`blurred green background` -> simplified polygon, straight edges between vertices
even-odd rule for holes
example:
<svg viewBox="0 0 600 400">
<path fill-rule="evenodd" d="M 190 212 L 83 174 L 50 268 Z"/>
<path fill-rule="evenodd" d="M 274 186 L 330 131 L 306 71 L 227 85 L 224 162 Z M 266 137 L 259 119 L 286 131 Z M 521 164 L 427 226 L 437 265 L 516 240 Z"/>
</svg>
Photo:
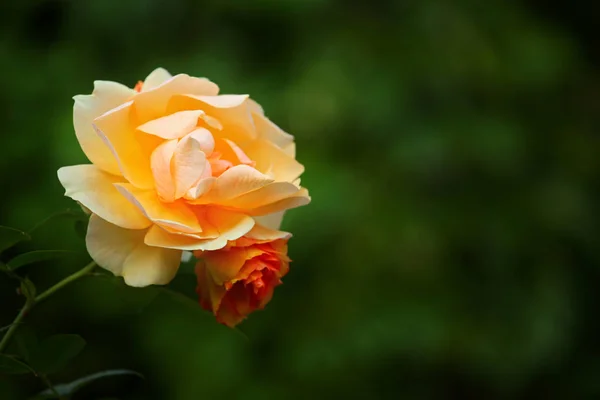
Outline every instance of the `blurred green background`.
<svg viewBox="0 0 600 400">
<path fill-rule="evenodd" d="M 296 137 L 299 160 L 307 166 L 302 182 L 311 192 L 313 204 L 288 213 L 283 227 L 295 234 L 290 243 L 292 269 L 266 310 L 253 315 L 239 328 L 247 337 L 214 323 L 210 315 L 162 297 L 89 278 L 69 287 L 32 312 L 25 325 L 42 337 L 55 333 L 77 333 L 89 341 L 86 350 L 64 371 L 50 378 L 58 383 L 108 368 L 132 368 L 146 375 L 146 380 L 107 381 L 77 398 L 162 399 L 297 399 L 314 398 L 481 399 L 572 399 L 600 397 L 600 326 L 596 319 L 600 281 L 599 183 L 600 47 L 596 39 L 600 6 L 592 2 L 473 0 L 342 1 L 330 0 L 181 1 L 169 0 L 7 0 L 0 4 L 0 188 L 0 224 L 27 229 L 52 213 L 73 206 L 55 177 L 58 167 L 86 162 L 72 129 L 72 95 L 91 92 L 93 79 L 106 79 L 133 85 L 156 67 L 211 78 L 226 93 L 250 93 L 273 120 Z M 41 289 L 87 263 L 83 240 L 73 231 L 71 221 L 56 221 L 36 233 L 33 242 L 19 249 L 77 249 L 77 255 L 32 267 L 26 271 Z M 23 399 L 45 388 L 32 376 L 0 376 L 0 399 Z M 10 323 L 23 301 L 15 293 L 13 280 L 0 277 L 0 327 Z M 179 276 L 178 286 L 193 291 L 193 275 Z"/>
</svg>

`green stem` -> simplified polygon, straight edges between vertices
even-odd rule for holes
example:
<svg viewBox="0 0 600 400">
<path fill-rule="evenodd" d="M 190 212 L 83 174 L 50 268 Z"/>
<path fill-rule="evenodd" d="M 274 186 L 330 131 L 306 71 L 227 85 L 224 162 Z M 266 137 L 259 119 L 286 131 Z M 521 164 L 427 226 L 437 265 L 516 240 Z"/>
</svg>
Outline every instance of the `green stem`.
<svg viewBox="0 0 600 400">
<path fill-rule="evenodd" d="M 0 353 L 2 353 L 7 347 L 10 340 L 18 328 L 26 314 L 37 304 L 43 301 L 53 294 L 69 284 L 91 272 L 96 266 L 95 262 L 91 262 L 82 269 L 64 279 L 39 295 L 34 299 L 28 299 L 23 307 L 0 342 Z"/>
<path fill-rule="evenodd" d="M 19 313 L 2 339 L 0 343 L 0 354 L 4 351 L 8 344 L 11 338 L 14 334 L 25 316 L 29 311 L 32 307 L 35 301 L 28 299 L 25 304 L 23 308 L 21 309 Z"/>
<path fill-rule="evenodd" d="M 42 293 L 35 298 L 35 304 L 41 302 L 65 286 L 78 279 L 86 275 L 92 271 L 95 267 L 96 263 L 92 261 L 82 269 L 71 275 L 67 277 Z"/>
<path fill-rule="evenodd" d="M 61 394 L 58 393 L 49 379 L 45 374 L 40 374 L 39 376 L 40 378 L 49 389 L 52 393 L 57 399 L 62 399 L 65 398 L 59 395 Z"/>
</svg>

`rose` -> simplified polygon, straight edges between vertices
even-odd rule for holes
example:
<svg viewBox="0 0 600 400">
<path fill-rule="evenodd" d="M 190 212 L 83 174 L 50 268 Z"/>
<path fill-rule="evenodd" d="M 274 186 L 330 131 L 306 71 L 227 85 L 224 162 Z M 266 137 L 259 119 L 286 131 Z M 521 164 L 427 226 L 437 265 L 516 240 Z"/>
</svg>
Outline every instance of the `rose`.
<svg viewBox="0 0 600 400">
<path fill-rule="evenodd" d="M 287 256 L 287 242 L 291 234 L 275 231 L 257 225 L 245 236 L 229 243 L 225 248 L 217 251 L 197 252 L 196 256 L 200 258 L 196 266 L 196 273 L 198 280 L 197 291 L 199 295 L 201 307 L 213 312 L 219 322 L 231 327 L 235 326 L 255 310 L 262 309 L 271 300 L 275 286 L 281 285 L 281 278 L 288 273 L 290 260 Z"/>
<path fill-rule="evenodd" d="M 66 194 L 92 213 L 86 239 L 87 249 L 94 260 L 101 266 L 124 278 L 126 283 L 132 286 L 169 283 L 177 271 L 183 250 L 216 250 L 248 233 L 262 216 L 278 219 L 284 210 L 306 204 L 310 201 L 307 190 L 299 186 L 298 178 L 304 167 L 295 160 L 294 138 L 280 129 L 265 116 L 261 107 L 246 95 L 218 95 L 218 86 L 204 78 L 196 78 L 181 74 L 173 77 L 163 69 L 157 69 L 133 89 L 114 82 L 96 81 L 92 95 L 75 96 L 74 125 L 79 143 L 92 164 L 63 167 L 58 172 L 59 179 L 66 190 Z"/>
</svg>

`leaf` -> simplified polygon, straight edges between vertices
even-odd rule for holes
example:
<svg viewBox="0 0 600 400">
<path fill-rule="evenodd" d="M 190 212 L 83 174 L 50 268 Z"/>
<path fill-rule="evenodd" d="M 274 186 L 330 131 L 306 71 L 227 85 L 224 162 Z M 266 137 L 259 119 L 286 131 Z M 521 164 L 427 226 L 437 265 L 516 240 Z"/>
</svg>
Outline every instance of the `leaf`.
<svg viewBox="0 0 600 400">
<path fill-rule="evenodd" d="M 25 362 L 21 361 L 14 357 L 0 354 L 0 373 L 9 374 L 17 374 L 36 373 L 30 366 L 28 366 Z"/>
<path fill-rule="evenodd" d="M 82 388 L 98 380 L 110 377 L 119 376 L 126 376 L 124 375 L 135 376 L 144 379 L 143 375 L 135 371 L 129 370 L 121 369 L 119 370 L 108 370 L 89 375 L 71 382 L 71 383 L 55 385 L 54 390 L 62 397 L 69 397 L 73 395 Z M 55 394 L 49 389 L 48 389 L 38 394 L 38 396 L 51 396 Z"/>
<path fill-rule="evenodd" d="M 86 344 L 85 340 L 78 335 L 68 334 L 63 334 L 50 337 L 40 342 L 35 350 L 30 353 L 30 363 L 33 368 L 40 373 L 49 374 L 57 372 L 64 368 L 66 365 L 82 351 Z"/>
<path fill-rule="evenodd" d="M 2 226 L 0 226 L 0 253 L 20 242 L 26 240 L 30 240 L 30 236 L 26 233 L 16 229 Z"/>
<path fill-rule="evenodd" d="M 80 238 L 85 239 L 87 231 L 87 223 L 81 220 L 76 220 L 74 226 L 75 230 L 77 234 Z"/>
<path fill-rule="evenodd" d="M 28 278 L 24 278 L 21 282 L 20 289 L 21 293 L 29 300 L 27 301 L 33 302 L 35 299 L 37 292 L 37 290 L 35 286 L 32 281 Z"/>
<path fill-rule="evenodd" d="M 40 250 L 36 251 L 33 251 L 21 254 L 11 259 L 7 264 L 8 268 L 13 271 L 26 265 L 58 258 L 65 255 L 70 254 L 75 254 L 75 252 L 63 250 Z"/>
</svg>

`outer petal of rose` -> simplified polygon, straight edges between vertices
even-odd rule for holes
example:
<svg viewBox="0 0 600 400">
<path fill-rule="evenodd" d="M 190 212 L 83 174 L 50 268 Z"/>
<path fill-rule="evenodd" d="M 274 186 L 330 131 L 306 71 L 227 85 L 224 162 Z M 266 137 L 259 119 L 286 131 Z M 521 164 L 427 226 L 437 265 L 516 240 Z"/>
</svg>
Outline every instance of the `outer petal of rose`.
<svg viewBox="0 0 600 400">
<path fill-rule="evenodd" d="M 255 217 L 257 224 L 273 230 L 279 230 L 281 226 L 285 212 L 286 211 L 280 211 L 268 215 L 260 216 Z"/>
<path fill-rule="evenodd" d="M 228 240 L 235 240 L 247 233 L 254 227 L 255 223 L 254 219 L 244 214 L 232 211 L 216 208 L 212 208 L 206 212 L 206 217 L 209 223 L 219 231 L 219 237 L 222 237 Z"/>
<path fill-rule="evenodd" d="M 265 140 L 257 140 L 242 149 L 250 158 L 256 162 L 255 168 L 263 173 L 273 177 L 276 181 L 291 182 L 298 178 L 304 171 L 304 166 L 288 155 L 281 149 L 272 143 Z"/>
<path fill-rule="evenodd" d="M 147 230 L 137 230 L 123 229 L 106 221 L 95 215 L 91 215 L 86 240 L 88 252 L 97 264 L 118 276 L 123 276 L 127 285 L 139 287 L 155 284 L 168 284 L 175 275 L 181 260 L 181 251 L 147 246 L 143 241 Z"/>
<path fill-rule="evenodd" d="M 73 122 L 77 138 L 82 149 L 90 161 L 104 171 L 117 175 L 122 175 L 117 162 L 110 150 L 94 131 L 92 125 L 92 121 L 97 117 L 127 101 L 137 92 L 119 83 L 107 81 L 95 81 L 92 95 L 78 95 L 74 97 Z"/>
<path fill-rule="evenodd" d="M 198 204 L 221 203 L 261 188 L 273 183 L 273 179 L 261 173 L 254 168 L 246 165 L 237 165 L 227 170 L 217 178 L 211 189 L 206 195 L 199 198 L 192 203 Z M 299 190 L 295 187 L 295 191 Z"/>
<path fill-rule="evenodd" d="M 280 239 L 288 239 L 292 237 L 291 233 L 280 231 L 276 229 L 272 229 L 258 223 L 253 227 L 253 229 L 246 234 L 245 237 L 260 242 L 270 241 L 274 241 Z M 258 218 L 254 219 L 258 222 Z M 282 214 L 281 212 L 276 214 Z"/>
<path fill-rule="evenodd" d="M 175 198 L 180 198 L 193 186 L 199 181 L 202 176 L 206 163 L 206 156 L 202 149 L 202 143 L 196 140 L 193 135 L 188 135 L 179 141 L 173 156 L 173 175 L 175 187 Z"/>
<path fill-rule="evenodd" d="M 172 78 L 172 76 L 166 69 L 162 68 L 157 68 L 149 74 L 143 82 L 142 91 L 147 91 L 156 87 L 162 84 L 168 80 Z"/>
<path fill-rule="evenodd" d="M 201 110 L 190 110 L 188 111 L 181 111 L 149 121 L 137 127 L 137 129 L 145 133 L 160 137 L 164 139 L 177 139 L 182 137 L 193 131 L 197 127 L 199 117 L 205 113 Z"/>
<path fill-rule="evenodd" d="M 270 204 L 247 211 L 248 215 L 259 216 L 270 214 L 281 211 L 299 207 L 310 203 L 311 199 L 306 189 L 302 188 L 299 192 L 292 196 Z"/>
<path fill-rule="evenodd" d="M 211 252 L 204 253 L 202 257 L 213 277 L 216 284 L 222 285 L 226 282 L 235 280 L 246 261 L 258 256 L 264 254 L 264 251 L 254 245 L 249 247 L 236 247 L 232 248 L 227 251 Z"/>
<path fill-rule="evenodd" d="M 192 110 L 200 109 L 206 112 L 206 114 L 219 120 L 223 127 L 223 132 L 226 133 L 226 138 L 237 142 L 241 142 L 245 140 L 256 138 L 256 131 L 250 110 L 247 103 L 248 95 L 242 95 L 201 96 L 190 94 L 181 94 L 183 95 L 174 96 L 169 105 L 169 111 Z"/>
<path fill-rule="evenodd" d="M 133 107 L 132 109 L 133 102 L 129 101 L 114 109 L 113 109 L 94 120 L 94 127 L 97 133 L 110 148 L 118 162 L 121 171 L 128 181 L 137 187 L 145 189 L 149 189 L 154 187 L 154 182 L 150 166 L 150 158 L 151 150 L 160 144 L 161 139 L 147 135 L 136 133 L 134 128 L 135 122 L 132 115 Z"/>
<path fill-rule="evenodd" d="M 278 202 L 281 200 L 294 196 L 299 195 L 301 189 L 293 184 L 288 182 L 273 182 L 260 188 L 229 200 L 223 201 L 218 204 L 233 208 L 247 210 L 261 207 Z"/>
<path fill-rule="evenodd" d="M 270 120 L 263 115 L 253 113 L 252 114 L 258 135 L 259 138 L 269 141 L 277 146 L 282 149 L 294 142 L 294 137 L 288 133 L 285 132 Z"/>
<path fill-rule="evenodd" d="M 93 165 L 77 165 L 62 168 L 58 170 L 58 178 L 66 190 L 65 195 L 77 201 L 92 212 L 106 220 L 121 227 L 131 229 L 140 229 L 147 228 L 151 223 L 138 208 L 133 205 L 114 187 L 113 183 L 122 182 L 123 178 L 106 173 Z"/>
<path fill-rule="evenodd" d="M 124 183 L 116 183 L 115 185 L 120 192 L 131 202 L 141 210 L 147 218 L 157 224 L 166 226 L 177 231 L 190 233 L 201 232 L 202 229 L 195 214 L 187 205 L 182 202 L 164 203 L 160 201 L 154 190 L 140 190 L 130 184 Z"/>
<path fill-rule="evenodd" d="M 156 190 L 160 198 L 167 202 L 173 202 L 175 199 L 175 186 L 173 178 L 172 163 L 173 156 L 178 144 L 178 140 L 174 139 L 165 142 L 157 147 L 153 152 L 151 156 L 151 167 L 155 183 Z"/>
<path fill-rule="evenodd" d="M 219 89 L 217 85 L 205 78 L 201 78 L 191 77 L 185 74 L 179 74 L 166 81 L 150 90 L 141 92 L 135 98 L 135 105 L 141 124 L 171 113 L 167 111 L 167 106 L 171 98 L 175 95 L 182 94 L 203 95 L 214 96 L 218 94 Z"/>
<path fill-rule="evenodd" d="M 214 239 L 200 239 L 191 237 L 187 235 L 172 233 L 158 226 L 154 225 L 148 232 L 144 240 L 147 245 L 152 246 L 190 251 L 200 250 L 209 251 L 218 250 L 226 246 L 227 242 L 227 239 L 223 237 L 218 237 Z"/>
<path fill-rule="evenodd" d="M 203 261 L 200 259 L 196 265 L 195 271 L 198 279 L 198 284 L 197 291 L 200 296 L 201 302 L 209 306 L 215 315 L 217 315 L 221 302 L 226 293 L 225 288 L 216 284 L 212 276 Z"/>
</svg>

